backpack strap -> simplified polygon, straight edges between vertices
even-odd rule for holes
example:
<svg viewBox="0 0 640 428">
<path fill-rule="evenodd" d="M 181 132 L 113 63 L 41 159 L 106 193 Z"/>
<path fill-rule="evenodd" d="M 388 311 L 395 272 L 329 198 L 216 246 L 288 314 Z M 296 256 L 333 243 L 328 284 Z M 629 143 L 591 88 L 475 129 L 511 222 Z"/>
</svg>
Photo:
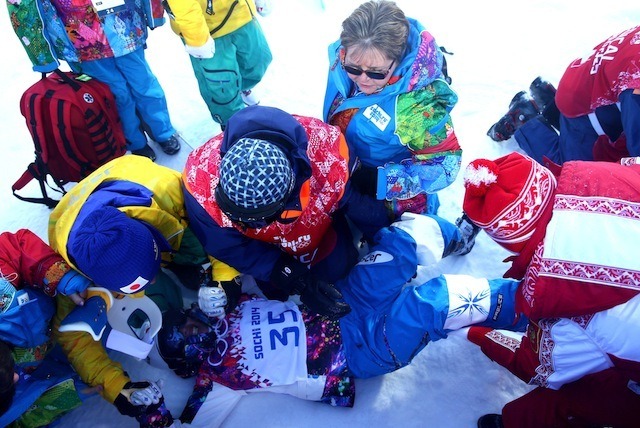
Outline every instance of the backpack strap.
<svg viewBox="0 0 640 428">
<path fill-rule="evenodd" d="M 111 92 L 105 93 L 106 88 L 103 86 L 94 85 L 93 89 L 95 90 L 94 97 L 95 109 L 88 109 L 85 114 L 85 118 L 97 159 L 97 161 L 100 165 L 113 158 L 123 155 L 126 151 L 126 145 L 115 106 L 115 100 L 113 100 L 113 105 L 108 105 L 108 101 L 105 100 L 105 96 Z"/>
<path fill-rule="evenodd" d="M 81 85 L 58 68 L 54 70 L 54 72 L 57 76 L 67 84 L 71 86 L 75 92 L 77 92 L 81 89 Z"/>
<path fill-rule="evenodd" d="M 21 109 L 25 110 L 28 109 L 28 112 L 23 111 L 23 115 L 27 114 L 30 119 L 27 124 L 32 137 L 36 152 L 36 156 L 42 156 L 43 152 L 44 143 L 46 139 L 44 128 L 41 120 L 36 120 L 42 117 L 42 98 L 37 94 L 34 93 L 29 95 L 28 99 L 21 99 Z M 46 79 L 46 73 L 42 73 L 42 80 Z"/>
<path fill-rule="evenodd" d="M 66 194 L 66 190 L 63 188 L 62 183 L 53 180 L 57 188 L 52 187 L 47 180 L 47 173 L 43 174 L 37 166 L 37 162 L 33 162 L 28 166 L 26 171 L 22 175 L 12 186 L 12 192 L 15 197 L 25 202 L 38 203 L 43 204 L 50 208 L 55 208 L 59 201 L 49 197 L 46 187 L 61 194 L 62 195 Z M 41 198 L 20 196 L 17 191 L 22 189 L 34 179 L 37 180 L 43 197 Z"/>
</svg>

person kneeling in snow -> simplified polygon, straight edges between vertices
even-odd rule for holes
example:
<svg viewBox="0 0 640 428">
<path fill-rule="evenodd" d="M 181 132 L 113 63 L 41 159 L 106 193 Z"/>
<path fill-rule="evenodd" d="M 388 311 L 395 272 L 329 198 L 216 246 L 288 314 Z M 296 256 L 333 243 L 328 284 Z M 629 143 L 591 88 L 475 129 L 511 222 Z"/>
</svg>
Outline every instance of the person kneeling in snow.
<svg viewBox="0 0 640 428">
<path fill-rule="evenodd" d="M 49 221 L 49 241 L 53 249 L 60 253 L 67 263 L 92 280 L 95 285 L 105 288 L 114 294 L 132 294 L 167 289 L 173 286 L 173 281 L 161 270 L 161 266 L 180 263 L 196 272 L 209 259 L 195 236 L 190 234 L 183 198 L 181 176 L 179 172 L 156 164 L 141 156 L 124 156 L 110 161 L 81 181 L 66 194 L 51 214 Z M 161 392 L 154 383 L 148 381 L 134 382 L 120 365 L 110 359 L 104 346 L 86 331 L 60 331 L 58 327 L 75 307 L 70 300 L 62 296 L 57 299 L 57 309 L 54 321 L 54 335 L 83 381 L 93 387 L 100 387 L 100 393 L 109 402 L 114 404 L 122 414 L 152 420 L 163 417 Z M 176 307 L 182 307 L 182 296 L 176 295 L 172 299 Z M 135 398 L 138 394 L 150 398 L 153 406 Z M 199 287 L 200 283 L 195 282 L 184 286 Z M 161 415 L 157 414 L 155 406 L 159 406 Z M 226 298 L 217 302 L 224 305 Z"/>
<path fill-rule="evenodd" d="M 215 426 L 222 423 L 244 392 L 268 391 L 288 394 L 337 406 L 353 407 L 355 395 L 354 378 L 367 378 L 395 371 L 407 365 L 429 342 L 447 337 L 448 332 L 473 324 L 522 331 L 527 321 L 516 317 L 512 303 L 518 282 L 504 279 L 488 280 L 462 275 L 443 275 L 426 281 L 422 267 L 438 262 L 452 235 L 442 235 L 440 226 L 433 217 L 406 213 L 399 222 L 378 231 L 371 251 L 351 271 L 347 277 L 335 283 L 352 310 L 337 321 L 315 313 L 290 301 L 274 301 L 244 294 L 236 308 L 221 319 L 207 318 L 198 307 L 166 314 L 158 338 L 158 353 L 179 376 L 188 377 L 197 373 L 196 384 L 180 419 L 195 426 Z"/>
<path fill-rule="evenodd" d="M 485 354 L 523 380 L 539 387 L 506 405 L 501 415 L 485 415 L 478 421 L 481 428 L 515 427 L 602 426 L 629 427 L 638 426 L 637 410 L 640 405 L 640 336 L 636 333 L 640 327 L 640 263 L 637 249 L 640 229 L 640 165 L 624 166 L 607 162 L 570 161 L 549 170 L 523 154 L 513 153 L 492 161 L 481 158 L 470 163 L 465 172 L 465 194 L 463 208 L 471 220 L 502 246 L 516 255 L 506 259 L 514 263 L 504 276 L 522 281 L 516 292 L 515 308 L 531 320 L 521 341 L 489 328 L 474 326 L 469 329 L 468 339 L 480 346 Z"/>
<path fill-rule="evenodd" d="M 83 291 L 92 283 L 72 268 L 40 238 L 29 229 L 21 229 L 14 233 L 8 232 L 0 233 L 0 426 L 4 427 L 14 423 L 18 426 L 42 426 L 48 424 L 80 404 L 86 396 L 79 392 L 87 388 L 73 371 L 69 363 L 51 337 L 51 320 L 55 311 L 55 294 L 66 295 L 75 302 L 82 301 L 78 294 Z"/>
</svg>

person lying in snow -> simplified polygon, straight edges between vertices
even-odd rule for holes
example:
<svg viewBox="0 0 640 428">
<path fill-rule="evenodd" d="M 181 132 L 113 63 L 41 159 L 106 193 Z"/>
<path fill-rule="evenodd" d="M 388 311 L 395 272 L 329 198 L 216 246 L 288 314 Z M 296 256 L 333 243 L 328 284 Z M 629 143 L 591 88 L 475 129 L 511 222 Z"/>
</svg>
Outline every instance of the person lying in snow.
<svg viewBox="0 0 640 428">
<path fill-rule="evenodd" d="M 443 233 L 434 217 L 405 213 L 401 220 L 377 233 L 370 253 L 360 260 L 347 277 L 335 284 L 351 307 L 351 312 L 338 320 L 315 314 L 291 301 L 274 301 L 244 294 L 236 308 L 221 319 L 208 318 L 198 307 L 166 313 L 157 341 L 159 354 L 178 375 L 185 377 L 197 375 L 195 387 L 179 420 L 197 426 L 215 426 L 221 424 L 239 399 L 248 392 L 265 391 L 284 393 L 337 406 L 353 407 L 355 395 L 354 378 L 367 378 L 395 371 L 407 365 L 429 342 L 447 337 L 448 332 L 473 324 L 522 331 L 527 319 L 516 317 L 513 304 L 518 281 L 504 279 L 490 280 L 461 275 L 444 275 L 426 280 L 422 267 L 438 262 L 452 237 Z"/>
</svg>

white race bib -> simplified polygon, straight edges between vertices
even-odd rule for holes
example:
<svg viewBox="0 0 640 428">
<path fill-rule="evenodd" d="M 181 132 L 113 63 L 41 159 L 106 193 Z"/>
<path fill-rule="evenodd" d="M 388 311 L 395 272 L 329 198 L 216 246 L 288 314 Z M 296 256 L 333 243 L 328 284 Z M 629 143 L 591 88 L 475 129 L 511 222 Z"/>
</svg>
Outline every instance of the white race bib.
<svg viewBox="0 0 640 428">
<path fill-rule="evenodd" d="M 241 305 L 240 332 L 243 352 L 239 364 L 244 374 L 263 381 L 265 386 L 290 384 L 307 378 L 306 355 L 306 331 L 301 313 L 295 303 L 289 301 L 285 302 L 264 300 L 250 300 Z"/>
<path fill-rule="evenodd" d="M 101 16 L 115 12 L 116 8 L 126 5 L 124 0 L 92 0 L 93 6 L 99 16 Z"/>
</svg>

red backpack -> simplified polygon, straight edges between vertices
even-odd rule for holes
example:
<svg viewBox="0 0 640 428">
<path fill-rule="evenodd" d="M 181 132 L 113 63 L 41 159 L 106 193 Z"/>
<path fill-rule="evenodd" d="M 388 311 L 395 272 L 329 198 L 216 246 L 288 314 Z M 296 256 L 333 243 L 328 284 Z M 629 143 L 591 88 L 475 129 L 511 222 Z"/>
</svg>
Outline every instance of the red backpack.
<svg viewBox="0 0 640 428">
<path fill-rule="evenodd" d="M 126 144 L 115 102 L 114 96 L 107 85 L 88 76 L 57 70 L 49 75 L 43 74 L 42 79 L 26 90 L 20 99 L 20 110 L 25 119 L 35 147 L 35 159 L 12 187 L 14 196 L 23 201 L 44 204 L 51 208 L 55 207 L 59 201 L 48 196 L 46 187 L 64 195 L 66 192 L 63 185 L 70 182 L 78 182 L 99 167 L 114 158 L 124 155 L 126 151 Z M 16 193 L 34 179 L 38 181 L 43 198 L 21 196 Z M 52 187 L 47 177 L 50 177 L 57 188 Z"/>
</svg>

